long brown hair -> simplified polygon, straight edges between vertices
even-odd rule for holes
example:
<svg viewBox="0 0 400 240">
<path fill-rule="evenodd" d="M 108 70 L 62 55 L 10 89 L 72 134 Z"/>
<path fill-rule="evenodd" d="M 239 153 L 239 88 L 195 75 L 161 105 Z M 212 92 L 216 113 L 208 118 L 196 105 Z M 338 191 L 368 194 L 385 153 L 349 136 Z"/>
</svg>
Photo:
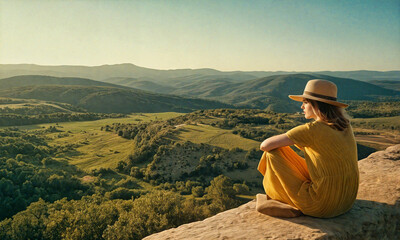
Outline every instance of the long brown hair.
<svg viewBox="0 0 400 240">
<path fill-rule="evenodd" d="M 340 131 L 344 131 L 346 129 L 350 126 L 350 121 L 348 116 L 344 109 L 333 105 L 318 101 L 310 99 L 304 99 L 308 102 L 311 103 L 312 106 L 316 115 L 323 121 L 327 123 L 332 128 Z"/>
</svg>

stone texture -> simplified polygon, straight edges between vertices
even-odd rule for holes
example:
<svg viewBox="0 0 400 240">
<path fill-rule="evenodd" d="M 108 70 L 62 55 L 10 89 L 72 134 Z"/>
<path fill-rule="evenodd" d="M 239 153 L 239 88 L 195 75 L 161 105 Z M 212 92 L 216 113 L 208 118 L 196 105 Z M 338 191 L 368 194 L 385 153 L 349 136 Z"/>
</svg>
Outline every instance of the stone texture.
<svg viewBox="0 0 400 240">
<path fill-rule="evenodd" d="M 148 236 L 145 240 L 162 239 L 169 239 L 173 240 L 184 239 L 247 239 L 257 240 L 262 239 L 400 239 L 400 145 L 395 145 L 383 151 L 377 152 L 364 159 L 359 161 L 360 177 L 360 187 L 356 202 L 350 211 L 338 217 L 327 219 L 322 219 L 305 216 L 290 219 L 270 217 L 256 212 L 254 200 L 247 203 L 237 208 L 226 211 L 204 220 L 187 224 Z"/>
</svg>

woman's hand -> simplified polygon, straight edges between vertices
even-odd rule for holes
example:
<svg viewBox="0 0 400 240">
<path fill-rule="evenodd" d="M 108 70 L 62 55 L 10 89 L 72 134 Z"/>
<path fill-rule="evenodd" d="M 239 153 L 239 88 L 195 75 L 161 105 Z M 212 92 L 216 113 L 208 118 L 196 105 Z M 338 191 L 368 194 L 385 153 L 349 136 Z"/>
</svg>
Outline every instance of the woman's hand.
<svg viewBox="0 0 400 240">
<path fill-rule="evenodd" d="M 286 134 L 281 134 L 269 138 L 263 141 L 260 146 L 260 150 L 268 152 L 268 151 L 281 147 L 293 145 L 295 143 L 289 138 L 288 138 Z"/>
</svg>

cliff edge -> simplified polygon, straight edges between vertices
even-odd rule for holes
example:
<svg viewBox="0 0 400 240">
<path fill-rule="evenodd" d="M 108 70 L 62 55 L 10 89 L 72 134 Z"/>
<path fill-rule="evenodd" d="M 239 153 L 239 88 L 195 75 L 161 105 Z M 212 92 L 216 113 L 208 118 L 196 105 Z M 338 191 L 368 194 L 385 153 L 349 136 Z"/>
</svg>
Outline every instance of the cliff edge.
<svg viewBox="0 0 400 240">
<path fill-rule="evenodd" d="M 237 208 L 226 211 L 204 220 L 187 224 L 145 237 L 146 240 L 174 239 L 264 239 L 400 239 L 400 144 L 389 147 L 385 150 L 374 153 L 359 162 L 360 178 L 360 185 L 357 199 L 352 209 L 347 213 L 337 217 L 328 219 L 322 219 L 305 216 L 294 218 L 279 218 L 271 217 L 255 212 L 255 199 Z"/>
</svg>

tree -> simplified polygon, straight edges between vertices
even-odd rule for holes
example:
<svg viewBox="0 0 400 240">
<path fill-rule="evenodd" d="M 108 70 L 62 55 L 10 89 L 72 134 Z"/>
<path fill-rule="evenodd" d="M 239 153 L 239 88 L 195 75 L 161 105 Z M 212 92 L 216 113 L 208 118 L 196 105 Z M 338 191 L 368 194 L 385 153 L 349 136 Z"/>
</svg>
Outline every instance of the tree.
<svg viewBox="0 0 400 240">
<path fill-rule="evenodd" d="M 235 190 L 236 194 L 245 194 L 243 195 L 249 194 L 249 187 L 244 183 L 242 184 L 234 184 L 233 189 Z"/>
<path fill-rule="evenodd" d="M 201 186 L 195 186 L 197 187 L 193 187 L 192 190 L 192 195 L 195 197 L 202 197 L 204 194 L 204 188 Z"/>
<path fill-rule="evenodd" d="M 233 189 L 233 185 L 231 179 L 223 175 L 219 175 L 212 180 L 210 186 L 206 188 L 206 193 L 207 191 L 206 197 L 212 201 L 212 204 L 210 205 L 211 211 L 215 213 L 229 209 L 236 206 L 238 202 L 235 198 L 235 190 Z"/>
<path fill-rule="evenodd" d="M 141 239 L 150 234 L 183 224 L 185 217 L 181 209 L 181 205 L 183 201 L 183 198 L 177 194 L 165 191 L 156 191 L 140 197 L 133 202 L 132 210 L 122 213 L 117 222 L 113 225 L 108 227 L 103 234 L 104 239 Z"/>
<path fill-rule="evenodd" d="M 15 215 L 11 224 L 11 236 L 10 234 L 11 239 L 42 239 L 44 238 L 43 233 L 46 227 L 45 220 L 48 215 L 47 211 L 48 211 L 47 203 L 43 199 L 39 199 L 39 201 L 31 204 L 28 208 L 26 212 L 22 212 Z"/>
</svg>

